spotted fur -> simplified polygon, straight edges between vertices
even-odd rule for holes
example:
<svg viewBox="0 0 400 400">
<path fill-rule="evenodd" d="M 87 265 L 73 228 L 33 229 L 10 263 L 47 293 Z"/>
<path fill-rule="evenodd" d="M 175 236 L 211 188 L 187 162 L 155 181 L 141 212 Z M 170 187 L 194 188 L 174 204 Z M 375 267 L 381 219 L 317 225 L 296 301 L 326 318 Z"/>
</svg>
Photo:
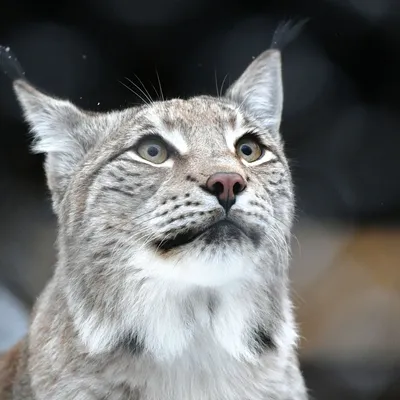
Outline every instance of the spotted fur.
<svg viewBox="0 0 400 400">
<path fill-rule="evenodd" d="M 307 396 L 296 355 L 297 336 L 288 288 L 289 243 L 294 205 L 291 177 L 279 132 L 282 104 L 281 64 L 279 50 L 269 50 L 260 55 L 222 97 L 196 97 L 186 100 L 170 100 L 103 114 L 88 113 L 63 100 L 44 95 L 22 79 L 14 83 L 15 90 L 34 135 L 34 151 L 46 154 L 46 174 L 59 224 L 58 261 L 53 277 L 37 302 L 29 334 L 23 343 L 27 351 L 15 350 L 3 362 L 8 373 L 2 375 L 3 399 L 67 400 L 218 400 L 305 400 Z M 247 182 L 246 189 L 239 193 L 229 213 L 230 225 L 214 224 L 227 216 L 216 197 L 206 190 L 207 179 L 216 172 L 239 173 Z M 153 164 L 137 155 L 137 144 L 144 135 L 160 135 L 173 154 L 164 164 Z M 266 149 L 260 160 L 248 164 L 236 154 L 235 142 L 248 133 L 256 135 Z M 177 241 L 187 239 L 193 232 L 204 233 L 177 247 Z"/>
</svg>

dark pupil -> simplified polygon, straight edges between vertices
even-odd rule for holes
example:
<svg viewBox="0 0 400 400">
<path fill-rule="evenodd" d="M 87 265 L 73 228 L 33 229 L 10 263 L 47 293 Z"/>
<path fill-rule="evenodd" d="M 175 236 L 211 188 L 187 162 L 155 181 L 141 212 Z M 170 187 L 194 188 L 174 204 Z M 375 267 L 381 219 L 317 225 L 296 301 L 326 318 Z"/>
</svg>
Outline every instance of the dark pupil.
<svg viewBox="0 0 400 400">
<path fill-rule="evenodd" d="M 251 155 L 253 151 L 252 152 L 252 148 L 248 145 L 245 145 L 245 144 L 241 146 L 241 150 L 243 154 L 247 156 Z"/>
<path fill-rule="evenodd" d="M 158 147 L 153 145 L 154 146 L 149 146 L 148 150 L 147 151 L 147 152 L 150 157 L 154 157 L 158 155 L 159 153 L 159 149 Z"/>
</svg>

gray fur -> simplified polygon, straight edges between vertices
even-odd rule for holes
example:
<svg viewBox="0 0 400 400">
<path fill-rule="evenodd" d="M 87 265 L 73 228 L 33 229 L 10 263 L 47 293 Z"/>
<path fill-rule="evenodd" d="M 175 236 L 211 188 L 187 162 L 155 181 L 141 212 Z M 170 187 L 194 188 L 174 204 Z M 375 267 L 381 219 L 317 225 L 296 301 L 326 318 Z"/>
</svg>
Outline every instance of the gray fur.
<svg viewBox="0 0 400 400">
<path fill-rule="evenodd" d="M 28 339 L 29 348 L 26 368 L 33 398 L 37 400 L 129 400 L 306 400 L 307 396 L 296 355 L 297 337 L 288 290 L 289 243 L 294 205 L 291 177 L 279 132 L 283 98 L 282 90 L 280 52 L 271 49 L 258 57 L 222 98 L 197 97 L 186 100 L 171 100 L 104 114 L 86 113 L 68 102 L 45 95 L 21 80 L 14 83 L 15 90 L 35 137 L 34 151 L 46 153 L 46 173 L 59 223 L 58 262 L 54 275 L 36 305 Z M 190 228 L 204 229 L 225 213 L 215 197 L 203 189 L 208 177 L 220 171 L 240 173 L 247 181 L 247 188 L 239 194 L 229 216 L 243 227 L 240 233 L 215 232 L 212 240 L 201 237 L 193 242 L 169 251 L 161 251 L 163 241 L 173 238 Z M 163 165 L 153 165 L 140 159 L 135 152 L 135 144 L 143 134 L 159 134 L 176 149 L 178 154 Z M 234 152 L 234 141 L 251 130 L 257 133 L 268 149 L 261 163 L 245 164 Z M 17 381 L 13 399 L 22 399 Z"/>
</svg>

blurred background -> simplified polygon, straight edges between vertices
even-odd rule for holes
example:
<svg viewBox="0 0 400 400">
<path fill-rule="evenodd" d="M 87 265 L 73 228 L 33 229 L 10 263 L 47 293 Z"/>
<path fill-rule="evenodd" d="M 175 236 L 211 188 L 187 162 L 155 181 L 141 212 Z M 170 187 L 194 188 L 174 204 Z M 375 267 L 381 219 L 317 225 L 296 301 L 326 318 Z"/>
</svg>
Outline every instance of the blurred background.
<svg viewBox="0 0 400 400">
<path fill-rule="evenodd" d="M 57 96 L 69 98 L 81 107 L 93 110 L 107 110 L 141 103 L 141 80 L 155 99 L 159 76 L 165 98 L 214 93 L 234 80 L 251 60 L 269 46 L 274 30 L 281 20 L 310 18 L 301 34 L 283 52 L 285 103 L 282 130 L 297 189 L 298 214 L 293 240 L 293 294 L 302 337 L 300 356 L 305 376 L 313 398 L 319 400 L 365 399 L 382 400 L 400 399 L 400 6 L 399 0 L 190 0 L 62 0 L 44 3 L 31 0 L 1 0 L 0 44 L 11 47 L 23 66 L 29 79 L 37 86 Z M 56 220 L 52 214 L 42 166 L 42 157 L 29 154 L 30 141 L 8 79 L 0 76 L 0 350 L 8 347 L 25 333 L 30 308 L 53 270 Z"/>
</svg>

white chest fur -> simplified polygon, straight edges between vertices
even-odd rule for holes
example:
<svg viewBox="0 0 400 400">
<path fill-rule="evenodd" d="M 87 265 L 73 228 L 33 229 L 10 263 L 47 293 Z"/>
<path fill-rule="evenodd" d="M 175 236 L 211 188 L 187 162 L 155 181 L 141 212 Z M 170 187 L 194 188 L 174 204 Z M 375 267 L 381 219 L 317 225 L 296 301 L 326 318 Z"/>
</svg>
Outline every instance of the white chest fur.
<svg viewBox="0 0 400 400">
<path fill-rule="evenodd" d="M 162 362 L 154 360 L 150 355 L 133 360 L 128 357 L 124 357 L 108 367 L 106 373 L 106 379 L 117 384 L 122 384 L 131 388 L 139 388 L 140 400 L 267 400 L 271 394 L 278 393 L 277 382 L 281 382 L 284 375 L 286 361 L 277 355 L 265 354 L 255 362 L 241 361 L 229 355 L 216 340 L 205 332 L 199 332 L 182 355 L 169 362 Z M 120 399 L 116 393 L 116 399 Z M 118 377 L 117 382 L 114 377 Z M 134 396 L 132 400 L 137 400 Z"/>
<path fill-rule="evenodd" d="M 290 307 L 286 305 L 278 321 L 273 310 L 269 295 L 265 288 L 265 277 L 257 276 L 254 264 L 242 262 L 238 274 L 241 279 L 234 277 L 222 285 L 212 287 L 196 286 L 187 281 L 179 282 L 172 277 L 152 275 L 146 267 L 133 274 L 128 273 L 119 289 L 124 295 L 119 298 L 120 304 L 114 308 L 120 311 L 117 317 L 91 314 L 91 318 L 80 324 L 82 337 L 90 349 L 115 348 L 119 340 L 134 335 L 142 351 L 134 355 L 123 351 L 112 360 L 107 360 L 101 379 L 103 384 L 107 382 L 107 397 L 111 400 L 127 400 L 125 388 L 140 391 L 140 398 L 133 394 L 129 400 L 265 400 L 277 393 L 285 393 L 285 387 L 277 388 L 278 382 L 283 382 L 289 354 L 296 340 L 296 334 L 292 323 Z M 253 333 L 259 325 L 274 325 L 273 339 L 276 349 L 259 354 L 251 343 Z M 210 273 L 214 270 L 211 264 L 206 264 Z M 113 388 L 125 387 L 121 393 Z M 158 266 L 158 270 L 167 270 Z"/>
<path fill-rule="evenodd" d="M 126 354 L 115 359 L 106 369 L 105 379 L 111 383 L 139 389 L 141 400 L 264 400 L 286 388 L 278 387 L 283 382 L 287 363 L 287 353 L 294 343 L 295 334 L 289 321 L 277 340 L 278 348 L 273 352 L 266 352 L 261 355 L 256 353 L 249 344 L 249 337 L 254 326 L 254 318 L 260 315 L 253 297 L 254 291 L 233 286 L 217 292 L 201 291 L 179 301 L 169 293 L 164 299 L 160 287 L 157 293 L 157 303 L 153 303 L 140 325 L 143 332 L 139 335 L 144 341 L 144 354 L 134 357 Z M 263 317 L 268 316 L 268 302 L 263 311 Z M 116 394 L 115 400 L 126 399 Z"/>
</svg>

